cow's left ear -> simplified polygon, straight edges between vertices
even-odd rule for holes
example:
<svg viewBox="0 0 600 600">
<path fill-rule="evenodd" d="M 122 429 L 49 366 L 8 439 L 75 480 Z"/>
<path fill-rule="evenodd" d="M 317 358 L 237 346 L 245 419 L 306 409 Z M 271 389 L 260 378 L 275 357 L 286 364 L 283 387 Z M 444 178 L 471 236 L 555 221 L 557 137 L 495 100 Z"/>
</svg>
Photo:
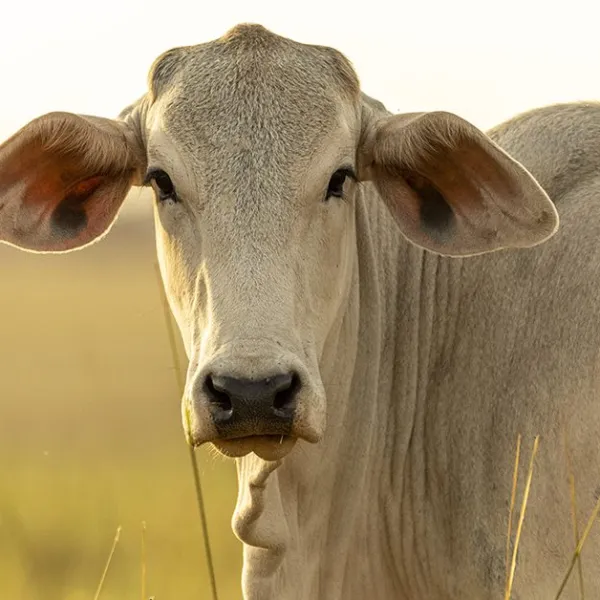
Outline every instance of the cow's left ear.
<svg viewBox="0 0 600 600">
<path fill-rule="evenodd" d="M 84 246 L 98 238 L 109 229 L 131 186 L 141 184 L 145 167 L 145 152 L 131 125 L 125 122 L 66 113 L 50 113 L 31 122 L 0 146 L 0 240 L 24 249 L 41 252 L 61 252 Z"/>
<path fill-rule="evenodd" d="M 416 245 L 440 254 L 452 256 L 465 256 L 484 253 L 503 248 L 535 246 L 552 236 L 558 227 L 558 215 L 552 201 L 528 171 L 473 125 L 449 112 L 424 113 L 388 116 L 367 124 L 359 152 L 359 179 L 372 181 L 389 208 L 404 235 Z"/>
</svg>

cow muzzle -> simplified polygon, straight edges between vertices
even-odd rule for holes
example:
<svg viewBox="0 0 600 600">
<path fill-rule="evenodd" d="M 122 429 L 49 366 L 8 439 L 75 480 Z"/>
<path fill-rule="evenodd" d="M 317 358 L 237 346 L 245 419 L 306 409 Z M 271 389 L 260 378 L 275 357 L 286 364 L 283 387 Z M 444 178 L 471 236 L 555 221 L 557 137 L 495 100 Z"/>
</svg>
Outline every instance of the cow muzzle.
<svg viewBox="0 0 600 600">
<path fill-rule="evenodd" d="M 265 460 L 278 460 L 290 452 L 299 439 L 314 443 L 320 441 L 324 428 L 325 400 L 320 379 L 315 386 L 314 379 L 302 365 L 284 364 L 292 361 L 282 361 L 280 356 L 276 362 L 258 358 L 239 360 L 227 366 L 228 360 L 212 361 L 198 373 L 191 388 L 192 392 L 183 399 L 184 419 L 187 423 L 189 441 L 195 446 L 211 441 L 219 451 L 227 456 L 238 457 L 253 452 Z M 267 367 L 269 362 L 276 367 Z"/>
</svg>

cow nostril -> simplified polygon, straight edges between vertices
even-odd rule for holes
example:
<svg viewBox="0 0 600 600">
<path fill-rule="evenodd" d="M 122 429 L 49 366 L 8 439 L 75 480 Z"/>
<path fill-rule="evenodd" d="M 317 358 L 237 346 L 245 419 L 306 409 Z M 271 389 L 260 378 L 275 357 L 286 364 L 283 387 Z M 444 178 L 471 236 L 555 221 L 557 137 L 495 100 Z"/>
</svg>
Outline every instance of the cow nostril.
<svg viewBox="0 0 600 600">
<path fill-rule="evenodd" d="M 281 412 L 281 416 L 294 410 L 295 406 L 297 393 L 301 385 L 300 379 L 297 373 L 293 373 L 289 379 L 289 383 L 286 381 L 285 387 L 283 386 L 278 389 L 273 402 L 273 408 L 277 415 Z"/>
<path fill-rule="evenodd" d="M 211 402 L 224 411 L 232 411 L 233 408 L 230 396 L 224 389 L 218 388 L 215 384 L 212 376 L 208 375 L 205 380 L 205 387 Z"/>
<path fill-rule="evenodd" d="M 286 423 L 291 423 L 294 418 L 297 393 L 301 386 L 300 376 L 294 372 L 272 375 L 263 379 L 253 379 L 211 374 L 207 375 L 204 381 L 204 391 L 209 403 L 209 408 L 214 422 L 218 425 L 227 425 L 232 426 L 236 423 L 268 422 L 277 423 L 279 427 Z"/>
</svg>

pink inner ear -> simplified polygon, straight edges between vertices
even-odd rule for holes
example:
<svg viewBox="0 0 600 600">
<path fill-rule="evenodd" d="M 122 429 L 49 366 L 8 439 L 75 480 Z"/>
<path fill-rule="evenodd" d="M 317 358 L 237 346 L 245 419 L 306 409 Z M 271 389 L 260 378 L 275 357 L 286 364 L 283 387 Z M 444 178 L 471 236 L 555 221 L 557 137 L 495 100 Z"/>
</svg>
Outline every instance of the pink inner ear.
<svg viewBox="0 0 600 600">
<path fill-rule="evenodd" d="M 104 176 L 99 175 L 84 180 L 77 183 L 74 186 L 70 187 L 65 195 L 65 199 L 73 200 L 83 202 L 89 197 L 101 186 L 105 179 Z"/>
<path fill-rule="evenodd" d="M 28 249 L 55 252 L 65 251 L 86 245 L 106 232 L 110 227 L 133 182 L 138 180 L 145 169 L 145 153 L 133 132 L 124 124 L 93 117 L 85 117 L 64 113 L 51 113 L 33 121 L 0 146 L 0 197 L 5 205 L 0 223 L 0 239 Z"/>
<path fill-rule="evenodd" d="M 103 184 L 106 178 L 102 175 L 96 175 L 82 179 L 83 170 L 77 161 L 66 158 L 57 153 L 47 156 L 43 156 L 43 150 L 38 146 L 33 146 L 22 153 L 18 162 L 20 168 L 11 174 L 15 181 L 21 180 L 26 184 L 25 192 L 22 197 L 23 204 L 31 206 L 35 210 L 50 215 L 63 204 L 82 205 Z"/>
</svg>

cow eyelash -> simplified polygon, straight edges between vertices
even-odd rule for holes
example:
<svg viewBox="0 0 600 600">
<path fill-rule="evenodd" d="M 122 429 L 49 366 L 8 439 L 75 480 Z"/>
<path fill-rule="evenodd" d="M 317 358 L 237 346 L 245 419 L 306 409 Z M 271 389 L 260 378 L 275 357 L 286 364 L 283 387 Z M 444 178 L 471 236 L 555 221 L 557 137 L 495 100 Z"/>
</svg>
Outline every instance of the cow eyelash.
<svg viewBox="0 0 600 600">
<path fill-rule="evenodd" d="M 144 185 L 151 185 L 155 192 L 159 201 L 162 202 L 169 200 L 173 202 L 178 202 L 179 200 L 173 183 L 169 175 L 162 169 L 152 169 L 148 171 L 144 180 Z"/>
<path fill-rule="evenodd" d="M 343 199 L 344 197 L 344 185 L 347 179 L 350 179 L 356 182 L 356 176 L 354 171 L 350 165 L 339 169 L 334 172 L 330 179 L 325 197 L 325 201 L 327 201 L 332 197 Z"/>
</svg>

